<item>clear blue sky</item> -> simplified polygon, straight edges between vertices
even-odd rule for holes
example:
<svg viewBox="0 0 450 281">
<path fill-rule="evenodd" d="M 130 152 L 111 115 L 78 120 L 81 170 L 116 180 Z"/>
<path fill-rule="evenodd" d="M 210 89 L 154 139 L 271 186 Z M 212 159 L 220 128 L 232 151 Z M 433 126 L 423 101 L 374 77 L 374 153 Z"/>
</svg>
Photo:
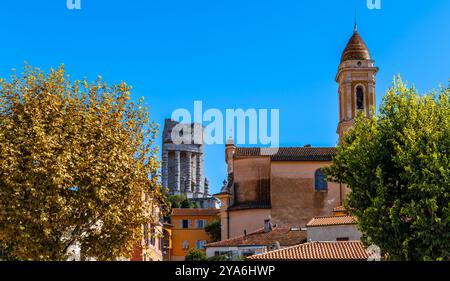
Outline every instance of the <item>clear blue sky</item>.
<svg viewBox="0 0 450 281">
<path fill-rule="evenodd" d="M 1 34 L 0 57 L 0 77 L 8 77 L 13 68 L 21 69 L 24 61 L 46 70 L 64 63 L 73 78 L 88 77 L 91 81 L 101 74 L 110 84 L 123 80 L 134 87 L 134 98 L 145 96 L 152 118 L 161 124 L 177 107 L 192 109 L 194 100 L 202 100 L 206 108 L 280 108 L 280 140 L 282 146 L 301 146 L 308 143 L 317 146 L 334 146 L 337 140 L 335 133 L 338 119 L 337 86 L 334 80 L 341 53 L 352 32 L 355 7 L 358 11 L 359 30 L 380 70 L 377 79 L 377 99 L 379 103 L 393 76 L 399 73 L 421 91 L 427 91 L 447 82 L 450 77 L 450 0 L 423 1 L 415 0 L 382 0 L 382 10 L 368 10 L 365 0 L 313 1 L 291 0 L 136 0 L 129 1 L 82 0 L 82 11 L 67 10 L 65 0 L 2 0 L 0 11 Z M 213 191 L 217 191 L 226 175 L 223 144 L 206 147 L 206 174 L 209 178 Z"/>
</svg>

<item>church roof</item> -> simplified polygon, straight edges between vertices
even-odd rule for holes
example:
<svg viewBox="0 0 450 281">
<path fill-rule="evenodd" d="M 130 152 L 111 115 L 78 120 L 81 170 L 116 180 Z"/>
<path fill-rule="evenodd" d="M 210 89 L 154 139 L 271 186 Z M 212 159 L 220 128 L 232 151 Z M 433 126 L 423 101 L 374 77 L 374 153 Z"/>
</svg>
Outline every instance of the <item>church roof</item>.
<svg viewBox="0 0 450 281">
<path fill-rule="evenodd" d="M 333 157 L 336 153 L 336 147 L 291 147 L 269 148 L 264 148 L 254 147 L 252 148 L 236 148 L 235 157 L 253 157 L 270 156 L 272 161 L 331 161 Z"/>
<path fill-rule="evenodd" d="M 341 63 L 345 61 L 352 60 L 371 60 L 370 52 L 369 51 L 365 43 L 359 34 L 356 27 L 352 36 L 348 42 L 346 48 L 345 48 L 341 57 Z"/>
</svg>

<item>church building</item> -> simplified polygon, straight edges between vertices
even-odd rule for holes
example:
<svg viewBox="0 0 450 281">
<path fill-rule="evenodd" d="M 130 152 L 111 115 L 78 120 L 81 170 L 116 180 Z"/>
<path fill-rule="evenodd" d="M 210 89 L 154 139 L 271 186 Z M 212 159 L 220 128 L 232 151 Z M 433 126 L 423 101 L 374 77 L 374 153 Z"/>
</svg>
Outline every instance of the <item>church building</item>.
<svg viewBox="0 0 450 281">
<path fill-rule="evenodd" d="M 332 159 L 336 152 L 336 147 L 281 147 L 275 155 L 267 155 L 266 148 L 252 147 L 254 148 L 235 147 L 233 140 L 229 140 L 226 145 L 225 152 L 227 167 L 228 181 L 224 182 L 221 192 L 215 195 L 222 203 L 220 213 L 222 228 L 222 240 L 228 239 L 258 230 L 264 225 L 264 221 L 270 218 L 272 223 L 278 227 L 291 228 L 303 228 L 313 217 L 330 215 L 336 207 L 340 206 L 349 190 L 343 185 L 327 181 L 321 168 L 331 165 Z M 367 47 L 359 34 L 355 23 L 354 32 L 343 52 L 336 77 L 338 85 L 339 117 L 337 132 L 341 138 L 352 124 L 359 111 L 369 118 L 375 105 L 375 79 L 378 69 L 374 64 Z"/>
</svg>

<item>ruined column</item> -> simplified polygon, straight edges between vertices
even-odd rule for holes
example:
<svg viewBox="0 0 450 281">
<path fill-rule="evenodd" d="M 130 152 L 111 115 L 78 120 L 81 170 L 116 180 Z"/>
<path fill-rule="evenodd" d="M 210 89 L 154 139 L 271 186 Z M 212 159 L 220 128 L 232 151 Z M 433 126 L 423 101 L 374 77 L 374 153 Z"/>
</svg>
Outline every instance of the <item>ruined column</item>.
<svg viewBox="0 0 450 281">
<path fill-rule="evenodd" d="M 193 192 L 192 185 L 192 153 L 190 152 L 186 152 L 186 192 Z"/>
<path fill-rule="evenodd" d="M 162 161 L 162 184 L 163 188 L 168 188 L 168 174 L 169 158 L 168 154 L 169 154 L 168 150 L 164 149 L 163 148 Z"/>
<path fill-rule="evenodd" d="M 201 153 L 197 153 L 196 158 L 196 193 L 201 194 L 203 194 L 204 193 L 202 184 L 203 178 L 202 172 L 203 158 L 203 154 Z"/>
<path fill-rule="evenodd" d="M 204 194 L 208 196 L 209 194 L 209 182 L 207 178 L 205 178 L 204 181 Z"/>
<path fill-rule="evenodd" d="M 180 151 L 175 151 L 175 174 L 174 172 L 175 180 L 175 184 L 174 189 L 175 193 L 179 193 L 181 192 L 180 183 L 180 177 L 181 173 L 180 170 L 181 166 L 180 155 Z"/>
</svg>

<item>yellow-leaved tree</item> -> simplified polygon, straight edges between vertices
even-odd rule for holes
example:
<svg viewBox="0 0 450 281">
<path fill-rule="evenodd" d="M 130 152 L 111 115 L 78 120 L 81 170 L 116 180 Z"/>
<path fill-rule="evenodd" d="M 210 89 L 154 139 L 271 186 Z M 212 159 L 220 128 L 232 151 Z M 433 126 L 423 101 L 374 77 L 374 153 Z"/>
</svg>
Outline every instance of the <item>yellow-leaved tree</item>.
<svg viewBox="0 0 450 281">
<path fill-rule="evenodd" d="M 99 78 L 95 82 L 79 81 L 71 82 L 62 66 L 47 73 L 26 65 L 22 74 L 13 74 L 9 80 L 0 79 L 0 241 L 7 249 L 9 258 L 24 260 L 65 260 L 68 256 L 68 249 L 74 246 L 80 246 L 84 257 L 94 257 L 99 260 L 112 260 L 119 257 L 130 257 L 134 246 L 142 240 L 142 225 L 158 218 L 152 217 L 150 210 L 164 201 L 158 179 L 158 167 L 157 153 L 154 143 L 158 130 L 157 125 L 149 120 L 148 110 L 143 105 L 143 99 L 136 104 L 130 100 L 130 87 L 123 83 L 109 86 Z"/>
</svg>

